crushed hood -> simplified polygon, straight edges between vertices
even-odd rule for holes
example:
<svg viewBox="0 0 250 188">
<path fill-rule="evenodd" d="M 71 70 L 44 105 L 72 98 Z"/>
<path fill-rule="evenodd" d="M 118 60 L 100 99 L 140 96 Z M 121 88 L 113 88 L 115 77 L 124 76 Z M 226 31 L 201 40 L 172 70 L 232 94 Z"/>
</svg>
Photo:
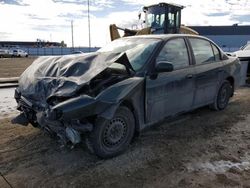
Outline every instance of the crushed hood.
<svg viewBox="0 0 250 188">
<path fill-rule="evenodd" d="M 20 77 L 19 82 L 19 90 L 22 95 L 36 101 L 45 102 L 47 98 L 52 96 L 65 97 L 70 97 L 74 95 L 81 87 L 89 82 L 93 78 L 115 62 L 119 62 L 119 58 L 124 57 L 124 54 L 115 54 L 95 52 L 93 53 L 77 55 L 57 56 L 51 56 L 41 57 L 34 61 L 31 66 L 26 69 Z"/>
</svg>

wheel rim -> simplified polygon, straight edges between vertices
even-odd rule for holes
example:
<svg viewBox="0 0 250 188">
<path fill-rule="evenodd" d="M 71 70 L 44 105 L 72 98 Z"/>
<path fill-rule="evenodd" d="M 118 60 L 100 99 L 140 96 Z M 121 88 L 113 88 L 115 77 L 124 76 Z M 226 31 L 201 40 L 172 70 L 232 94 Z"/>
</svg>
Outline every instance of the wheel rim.
<svg viewBox="0 0 250 188">
<path fill-rule="evenodd" d="M 108 148 L 113 148 L 121 145 L 125 139 L 126 136 L 128 131 L 128 127 L 126 122 L 123 118 L 117 117 L 115 118 L 114 118 L 108 122 L 107 122 L 106 126 L 104 130 L 103 137 L 103 141 L 104 145 Z"/>
</svg>

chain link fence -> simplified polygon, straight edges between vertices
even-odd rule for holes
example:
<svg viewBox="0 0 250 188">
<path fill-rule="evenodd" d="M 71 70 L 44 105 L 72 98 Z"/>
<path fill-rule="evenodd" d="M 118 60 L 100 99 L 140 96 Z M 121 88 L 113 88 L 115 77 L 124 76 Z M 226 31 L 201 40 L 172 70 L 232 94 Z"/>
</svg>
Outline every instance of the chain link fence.
<svg viewBox="0 0 250 188">
<path fill-rule="evenodd" d="M 43 56 L 60 55 L 65 55 L 80 52 L 80 51 L 86 53 L 90 52 L 94 52 L 101 48 L 96 47 L 92 48 L 84 47 L 77 47 L 73 48 L 65 47 L 51 47 L 49 48 L 21 48 L 21 49 L 26 51 L 30 56 Z"/>
</svg>

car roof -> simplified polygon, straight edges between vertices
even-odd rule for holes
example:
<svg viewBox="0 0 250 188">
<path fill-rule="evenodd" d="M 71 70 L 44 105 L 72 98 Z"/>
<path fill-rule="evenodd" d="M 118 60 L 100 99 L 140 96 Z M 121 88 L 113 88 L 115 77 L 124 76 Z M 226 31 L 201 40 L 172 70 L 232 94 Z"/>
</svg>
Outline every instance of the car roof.
<svg viewBox="0 0 250 188">
<path fill-rule="evenodd" d="M 180 37 L 192 37 L 204 39 L 210 40 L 207 38 L 199 35 L 183 34 L 151 34 L 149 35 L 141 35 L 126 37 L 124 38 L 143 38 L 147 39 L 145 38 L 158 39 L 167 40 L 171 38 Z"/>
</svg>

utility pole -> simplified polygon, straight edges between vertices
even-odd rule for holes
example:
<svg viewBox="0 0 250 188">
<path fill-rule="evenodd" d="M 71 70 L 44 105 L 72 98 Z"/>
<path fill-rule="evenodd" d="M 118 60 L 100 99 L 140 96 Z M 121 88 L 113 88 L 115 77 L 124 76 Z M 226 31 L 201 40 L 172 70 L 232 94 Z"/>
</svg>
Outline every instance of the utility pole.
<svg viewBox="0 0 250 188">
<path fill-rule="evenodd" d="M 90 4 L 89 0 L 88 1 L 88 25 L 89 39 L 89 51 L 90 53 L 91 45 L 91 34 L 90 31 L 91 33 L 90 28 Z"/>
<path fill-rule="evenodd" d="M 74 49 L 74 39 L 73 26 L 73 20 L 71 20 L 71 28 L 72 42 L 72 49 Z"/>
</svg>

